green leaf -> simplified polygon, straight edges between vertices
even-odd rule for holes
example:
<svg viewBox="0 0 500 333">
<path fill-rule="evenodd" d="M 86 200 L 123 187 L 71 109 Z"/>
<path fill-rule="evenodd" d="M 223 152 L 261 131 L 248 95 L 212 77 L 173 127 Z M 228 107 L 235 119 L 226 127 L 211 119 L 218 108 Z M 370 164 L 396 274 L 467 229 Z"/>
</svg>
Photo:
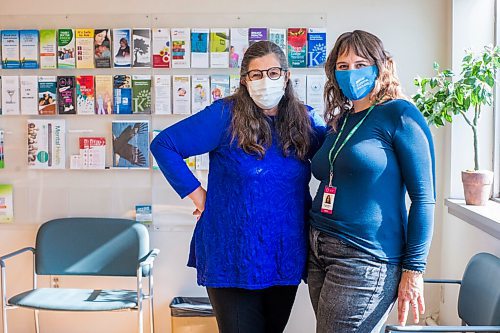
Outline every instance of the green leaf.
<svg viewBox="0 0 500 333">
<path fill-rule="evenodd" d="M 480 67 L 478 64 L 474 64 L 474 66 L 472 68 L 472 74 L 470 75 L 475 76 L 479 73 Z"/>
<path fill-rule="evenodd" d="M 464 109 L 462 110 L 466 111 L 469 110 L 471 103 L 471 101 L 470 96 L 468 97 L 466 97 L 464 101 Z"/>
<path fill-rule="evenodd" d="M 436 62 L 434 62 L 433 65 L 434 70 L 438 71 L 439 69 L 439 64 Z"/>
<path fill-rule="evenodd" d="M 438 82 L 436 78 L 431 78 L 430 81 L 430 85 L 431 89 L 434 89 L 437 85 Z"/>
<path fill-rule="evenodd" d="M 462 91 L 458 89 L 456 90 L 455 91 L 455 96 L 457 100 L 457 104 L 462 105 L 463 105 L 464 101 L 464 95 Z"/>
<path fill-rule="evenodd" d="M 490 63 L 492 59 L 491 55 L 488 53 L 484 53 L 483 57 L 483 61 L 486 65 Z"/>
<path fill-rule="evenodd" d="M 426 84 L 430 81 L 429 80 L 428 78 L 423 78 L 420 83 L 420 84 L 422 91 L 425 91 Z"/>
<path fill-rule="evenodd" d="M 500 58 L 497 58 L 496 56 L 494 63 L 494 67 L 496 68 L 500 67 Z"/>
<path fill-rule="evenodd" d="M 423 96 L 419 93 L 416 93 L 416 94 L 412 96 L 412 100 L 416 103 L 420 102 L 419 101 L 422 97 Z"/>
<path fill-rule="evenodd" d="M 476 74 L 472 74 L 474 75 L 470 75 L 473 77 L 469 77 L 464 80 L 464 83 L 468 85 L 473 86 L 476 84 L 476 78 L 473 76 Z"/>
<path fill-rule="evenodd" d="M 452 122 L 452 116 L 450 114 L 446 113 L 444 116 L 445 120 L 450 123 Z"/>
<path fill-rule="evenodd" d="M 493 88 L 495 82 L 493 77 L 489 75 L 487 77 L 486 75 L 486 80 L 485 80 L 489 87 Z"/>
<path fill-rule="evenodd" d="M 454 74 L 451 70 L 447 69 L 443 71 L 442 74 L 446 77 L 452 77 Z"/>
<path fill-rule="evenodd" d="M 471 93 L 471 101 L 472 105 L 477 105 L 479 102 L 479 97 L 476 91 L 473 91 L 472 95 Z"/>
</svg>

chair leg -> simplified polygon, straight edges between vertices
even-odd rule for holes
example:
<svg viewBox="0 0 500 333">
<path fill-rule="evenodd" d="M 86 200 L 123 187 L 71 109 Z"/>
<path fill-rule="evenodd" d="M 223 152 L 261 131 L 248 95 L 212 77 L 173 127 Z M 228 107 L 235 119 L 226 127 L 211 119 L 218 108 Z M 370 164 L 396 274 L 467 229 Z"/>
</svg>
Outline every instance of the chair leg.
<svg viewBox="0 0 500 333">
<path fill-rule="evenodd" d="M 7 322 L 7 313 L 5 303 L 4 305 L 2 301 L 2 316 L 3 332 L 1 333 L 8 333 Z"/>
<path fill-rule="evenodd" d="M 143 311 L 142 300 L 139 300 L 138 303 L 138 331 L 139 333 L 143 333 Z"/>
<path fill-rule="evenodd" d="M 153 297 L 151 297 L 149 298 L 150 308 L 150 333 L 154 333 L 154 310 L 153 301 Z"/>
<path fill-rule="evenodd" d="M 150 333 L 154 333 L 154 289 L 153 268 L 153 264 L 151 264 L 150 269 L 148 280 L 149 290 L 149 295 L 150 315 Z"/>
<path fill-rule="evenodd" d="M 0 269 L 1 291 L 0 299 L 2 308 L 2 319 L 3 333 L 8 333 L 7 322 L 7 307 L 6 286 L 6 277 L 5 268 L 3 265 Z"/>
<path fill-rule="evenodd" d="M 35 324 L 35 331 L 36 333 L 40 333 L 39 322 L 39 310 L 34 310 Z"/>
</svg>

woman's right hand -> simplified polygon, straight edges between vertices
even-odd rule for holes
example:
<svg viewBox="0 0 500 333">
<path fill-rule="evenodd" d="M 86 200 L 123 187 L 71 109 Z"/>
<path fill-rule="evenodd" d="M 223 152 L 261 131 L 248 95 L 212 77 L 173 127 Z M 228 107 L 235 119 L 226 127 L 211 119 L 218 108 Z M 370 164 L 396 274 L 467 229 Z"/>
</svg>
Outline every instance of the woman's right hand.
<svg viewBox="0 0 500 333">
<path fill-rule="evenodd" d="M 202 213 L 205 209 L 206 194 L 206 190 L 201 186 L 200 185 L 197 189 L 187 196 L 193 201 L 193 205 L 194 204 L 196 209 L 193 213 L 193 215 L 197 217 L 197 221 L 200 218 Z"/>
</svg>

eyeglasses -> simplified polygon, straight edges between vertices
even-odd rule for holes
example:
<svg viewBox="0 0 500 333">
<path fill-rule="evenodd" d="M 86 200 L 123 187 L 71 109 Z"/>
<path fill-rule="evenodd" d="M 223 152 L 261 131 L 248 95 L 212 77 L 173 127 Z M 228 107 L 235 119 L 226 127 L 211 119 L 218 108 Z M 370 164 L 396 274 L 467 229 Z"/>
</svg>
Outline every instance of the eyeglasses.
<svg viewBox="0 0 500 333">
<path fill-rule="evenodd" d="M 266 72 L 268 77 L 272 80 L 278 80 L 283 74 L 287 72 L 288 71 L 279 67 L 272 67 L 266 70 L 251 70 L 249 71 L 243 75 L 247 77 L 249 81 L 254 81 L 261 80 L 264 76 L 264 72 Z"/>
</svg>

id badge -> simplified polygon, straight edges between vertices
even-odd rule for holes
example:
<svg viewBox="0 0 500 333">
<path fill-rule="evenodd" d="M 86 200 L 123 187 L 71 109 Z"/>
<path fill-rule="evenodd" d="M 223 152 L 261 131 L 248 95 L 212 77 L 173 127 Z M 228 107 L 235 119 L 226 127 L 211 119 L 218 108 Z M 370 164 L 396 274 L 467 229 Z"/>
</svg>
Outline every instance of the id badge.
<svg viewBox="0 0 500 333">
<path fill-rule="evenodd" d="M 332 214 L 333 212 L 333 205 L 335 198 L 337 188 L 333 186 L 325 186 L 324 191 L 321 208 L 321 213 Z"/>
</svg>

